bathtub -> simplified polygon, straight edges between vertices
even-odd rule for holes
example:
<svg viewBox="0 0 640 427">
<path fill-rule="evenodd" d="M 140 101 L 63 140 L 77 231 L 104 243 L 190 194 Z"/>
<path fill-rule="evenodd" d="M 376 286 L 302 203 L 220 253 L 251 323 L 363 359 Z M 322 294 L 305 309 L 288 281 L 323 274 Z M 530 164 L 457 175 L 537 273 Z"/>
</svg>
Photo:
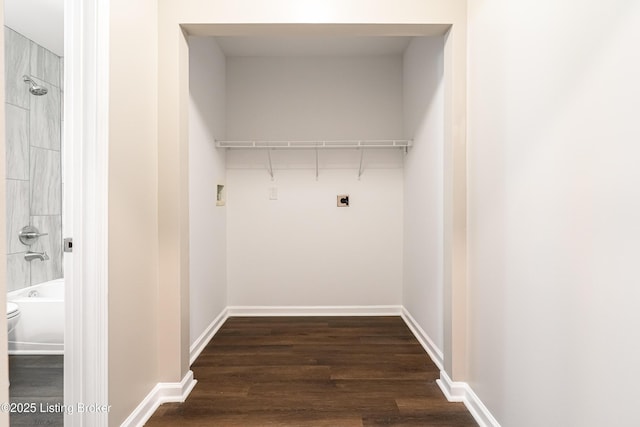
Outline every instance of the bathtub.
<svg viewBox="0 0 640 427">
<path fill-rule="evenodd" d="M 8 293 L 7 300 L 17 304 L 21 313 L 15 329 L 9 335 L 9 354 L 64 354 L 64 279 L 57 279 Z"/>
</svg>

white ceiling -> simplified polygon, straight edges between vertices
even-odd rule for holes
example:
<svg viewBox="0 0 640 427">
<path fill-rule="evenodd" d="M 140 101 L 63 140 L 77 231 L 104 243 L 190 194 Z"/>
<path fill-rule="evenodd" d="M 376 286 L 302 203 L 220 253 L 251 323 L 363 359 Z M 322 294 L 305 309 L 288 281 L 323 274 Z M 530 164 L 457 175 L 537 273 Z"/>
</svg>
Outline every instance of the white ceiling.
<svg viewBox="0 0 640 427">
<path fill-rule="evenodd" d="M 4 0 L 5 25 L 53 52 L 59 56 L 63 56 L 64 40 L 64 0 Z"/>
<path fill-rule="evenodd" d="M 339 35 L 320 35 L 311 31 L 300 32 L 295 35 L 282 36 L 276 34 L 257 36 L 239 36 L 233 35 L 216 37 L 222 49 L 227 56 L 282 56 L 323 55 L 329 56 L 372 55 L 401 55 L 408 45 L 412 37 L 405 34 L 377 36 L 343 34 L 334 28 L 332 32 Z M 63 56 L 64 40 L 64 0 L 5 0 L 5 24 L 11 28 L 60 56 Z"/>
<path fill-rule="evenodd" d="M 215 37 L 225 56 L 323 56 L 384 55 L 402 55 L 412 37 L 398 36 L 385 37 L 379 36 L 311 36 L 307 35 L 294 37 L 266 36 L 259 37 L 253 36 L 233 36 Z"/>
</svg>

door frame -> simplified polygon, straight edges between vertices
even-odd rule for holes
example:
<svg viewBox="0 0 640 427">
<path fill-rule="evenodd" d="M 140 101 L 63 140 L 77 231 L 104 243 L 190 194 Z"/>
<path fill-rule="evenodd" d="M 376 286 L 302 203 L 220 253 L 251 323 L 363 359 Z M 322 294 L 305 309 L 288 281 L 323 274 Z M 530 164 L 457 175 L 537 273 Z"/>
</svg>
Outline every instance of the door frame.
<svg viewBox="0 0 640 427">
<path fill-rule="evenodd" d="M 443 366 L 441 376 L 447 385 L 468 380 L 467 311 L 467 193 L 466 153 L 467 37 L 466 1 L 434 0 L 420 12 L 424 14 L 411 20 L 400 19 L 390 22 L 375 17 L 369 22 L 337 22 L 324 23 L 317 21 L 300 23 L 297 15 L 287 20 L 287 15 L 266 18 L 266 22 L 247 23 L 243 8 L 220 10 L 213 5 L 205 7 L 195 0 L 167 1 L 160 6 L 159 39 L 164 49 L 159 50 L 159 85 L 164 89 L 158 93 L 159 129 L 159 185 L 160 191 L 159 215 L 160 227 L 166 232 L 160 238 L 160 246 L 163 257 L 160 261 L 160 302 L 165 312 L 164 323 L 179 321 L 179 327 L 164 328 L 172 333 L 163 335 L 161 345 L 171 349 L 175 342 L 181 342 L 180 350 L 160 359 L 160 371 L 171 373 L 173 380 L 178 382 L 189 369 L 189 323 L 179 320 L 188 319 L 189 278 L 188 273 L 188 194 L 188 106 L 188 36 L 220 36 L 286 34 L 308 30 L 315 34 L 326 31 L 332 34 L 385 35 L 425 36 L 444 35 L 444 81 L 443 236 Z M 376 15 L 373 7 L 368 16 Z"/>
<path fill-rule="evenodd" d="M 79 404 L 108 405 L 108 148 L 108 68 L 109 0 L 65 0 L 65 24 L 64 127 L 65 167 L 64 220 L 66 237 L 73 237 L 73 253 L 65 253 L 65 337 L 64 382 L 65 426 L 108 426 L 108 411 L 80 411 Z"/>
</svg>

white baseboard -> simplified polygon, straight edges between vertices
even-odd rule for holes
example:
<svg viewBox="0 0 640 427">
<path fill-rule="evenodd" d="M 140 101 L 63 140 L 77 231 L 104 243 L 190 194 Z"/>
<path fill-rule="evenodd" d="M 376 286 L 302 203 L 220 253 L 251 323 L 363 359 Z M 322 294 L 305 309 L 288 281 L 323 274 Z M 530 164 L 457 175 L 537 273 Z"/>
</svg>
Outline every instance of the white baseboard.
<svg viewBox="0 0 640 427">
<path fill-rule="evenodd" d="M 190 347 L 190 365 L 192 365 L 203 350 L 227 319 L 229 316 L 229 311 L 226 307 L 212 322 Z"/>
<path fill-rule="evenodd" d="M 161 404 L 172 402 L 184 402 L 195 385 L 197 381 L 194 379 L 192 371 L 188 371 L 180 383 L 158 383 L 138 406 L 121 425 L 121 427 L 142 427 L 149 419 Z"/>
<path fill-rule="evenodd" d="M 463 402 L 465 398 L 467 384 L 463 382 L 453 382 L 445 371 L 441 369 L 440 375 L 440 379 L 436 380 L 436 382 L 439 386 L 443 392 L 448 401 L 453 402 Z"/>
<path fill-rule="evenodd" d="M 498 422 L 467 383 L 463 382 L 454 382 L 443 369 L 441 370 L 440 379 L 436 381 L 447 399 L 452 402 L 463 402 L 480 427 L 501 427 Z"/>
<path fill-rule="evenodd" d="M 405 307 L 402 307 L 402 312 L 401 316 L 413 334 L 420 343 L 432 360 L 441 371 L 443 370 L 443 361 L 444 359 L 442 351 L 438 348 L 429 336 L 416 321 L 411 314 L 407 311 Z"/>
<path fill-rule="evenodd" d="M 373 305 L 375 306 L 228 306 L 228 316 L 248 316 L 252 317 L 261 316 L 399 316 L 402 312 L 402 307 L 393 305 L 383 306 Z"/>
</svg>

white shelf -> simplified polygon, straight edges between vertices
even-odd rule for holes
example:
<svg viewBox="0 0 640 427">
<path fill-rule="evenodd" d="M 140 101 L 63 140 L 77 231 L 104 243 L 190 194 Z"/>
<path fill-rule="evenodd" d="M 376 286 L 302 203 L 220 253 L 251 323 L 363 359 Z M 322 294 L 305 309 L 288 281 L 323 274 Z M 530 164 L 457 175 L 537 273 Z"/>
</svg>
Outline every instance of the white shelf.
<svg viewBox="0 0 640 427">
<path fill-rule="evenodd" d="M 324 140 L 320 141 L 273 141 L 264 140 L 242 141 L 230 141 L 216 140 L 215 143 L 217 148 L 236 149 L 262 149 L 267 151 L 268 161 L 268 171 L 272 180 L 274 179 L 273 168 L 271 156 L 271 150 L 285 149 L 314 149 L 316 152 L 316 165 L 315 172 L 317 181 L 319 173 L 318 151 L 322 149 L 360 149 L 360 159 L 358 173 L 358 179 L 360 179 L 363 172 L 363 162 L 365 149 L 382 149 L 399 148 L 407 151 L 412 144 L 412 140 L 334 140 L 328 141 Z"/>
<path fill-rule="evenodd" d="M 225 141 L 215 140 L 216 147 L 221 148 L 246 149 L 347 149 L 370 148 L 407 148 L 411 146 L 412 140 L 334 140 L 328 141 L 324 140 L 314 141 L 272 141 L 264 140 L 242 141 Z"/>
</svg>

